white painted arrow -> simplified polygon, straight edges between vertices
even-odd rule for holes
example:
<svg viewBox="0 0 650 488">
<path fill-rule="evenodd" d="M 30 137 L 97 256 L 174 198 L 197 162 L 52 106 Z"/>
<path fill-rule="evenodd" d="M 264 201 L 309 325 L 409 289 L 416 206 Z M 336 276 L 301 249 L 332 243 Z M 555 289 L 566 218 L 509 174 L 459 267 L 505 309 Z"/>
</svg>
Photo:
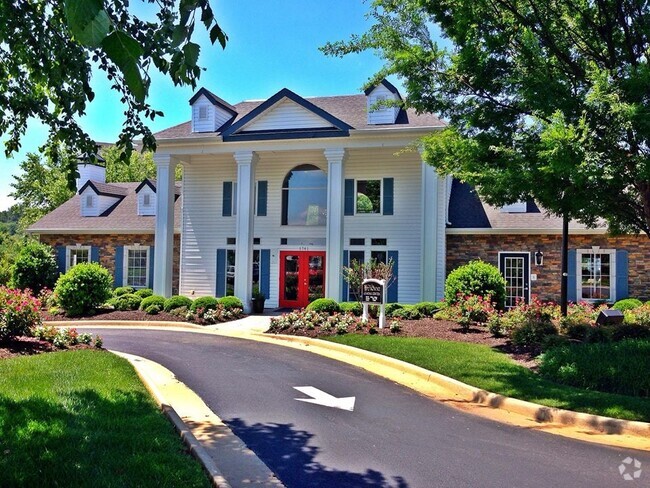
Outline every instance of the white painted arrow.
<svg viewBox="0 0 650 488">
<path fill-rule="evenodd" d="M 297 398 L 294 400 L 335 408 L 351 411 L 354 411 L 355 397 L 349 397 L 337 398 L 317 388 L 309 386 L 305 386 L 303 387 L 295 387 L 293 388 L 313 398 Z"/>
</svg>

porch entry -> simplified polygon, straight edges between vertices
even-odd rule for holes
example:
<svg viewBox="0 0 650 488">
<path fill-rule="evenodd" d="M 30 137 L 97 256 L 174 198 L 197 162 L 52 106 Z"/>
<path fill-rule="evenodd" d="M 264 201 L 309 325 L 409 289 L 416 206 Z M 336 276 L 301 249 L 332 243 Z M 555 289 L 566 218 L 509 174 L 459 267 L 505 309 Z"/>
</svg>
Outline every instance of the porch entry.
<svg viewBox="0 0 650 488">
<path fill-rule="evenodd" d="M 506 282 L 506 293 L 505 306 L 508 308 L 515 306 L 517 301 L 523 299 L 527 304 L 530 299 L 530 254 L 526 252 L 499 252 L 499 269 Z"/>
<path fill-rule="evenodd" d="M 311 302 L 319 298 L 323 298 L 325 289 L 325 252 L 311 251 L 280 251 L 280 283 L 279 304 L 280 308 L 300 308 L 305 307 Z"/>
</svg>

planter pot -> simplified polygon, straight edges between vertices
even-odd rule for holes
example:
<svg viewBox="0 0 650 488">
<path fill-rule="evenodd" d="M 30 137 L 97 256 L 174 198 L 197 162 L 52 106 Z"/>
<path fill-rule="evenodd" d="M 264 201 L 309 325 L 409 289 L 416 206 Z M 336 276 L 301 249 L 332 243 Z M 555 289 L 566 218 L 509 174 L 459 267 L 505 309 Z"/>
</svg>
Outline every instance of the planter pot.
<svg viewBox="0 0 650 488">
<path fill-rule="evenodd" d="M 265 299 L 262 299 L 258 298 L 256 299 L 252 299 L 252 309 L 253 313 L 260 314 L 264 312 L 264 309 Z"/>
</svg>

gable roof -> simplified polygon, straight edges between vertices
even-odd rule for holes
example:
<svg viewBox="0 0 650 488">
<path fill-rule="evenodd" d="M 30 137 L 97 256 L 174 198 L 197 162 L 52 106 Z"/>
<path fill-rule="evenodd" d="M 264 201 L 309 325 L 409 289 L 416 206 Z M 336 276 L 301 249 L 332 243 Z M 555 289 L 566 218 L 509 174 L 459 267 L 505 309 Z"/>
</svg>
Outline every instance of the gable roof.
<svg viewBox="0 0 650 488">
<path fill-rule="evenodd" d="M 155 192 L 157 191 L 156 180 L 154 179 L 145 178 L 134 190 L 136 194 L 140 192 L 144 186 L 148 186 L 152 190 Z M 181 188 L 177 182 L 175 185 L 175 195 L 176 197 L 180 196 L 181 192 Z"/>
<path fill-rule="evenodd" d="M 137 214 L 137 195 L 135 190 L 142 182 L 130 182 L 128 183 L 112 183 L 107 185 L 119 189 L 125 194 L 118 202 L 98 217 L 82 217 L 80 213 L 81 198 L 80 194 L 76 194 L 66 202 L 41 218 L 26 229 L 30 233 L 55 234 L 150 234 L 155 233 L 155 216 L 143 216 Z M 174 228 L 176 233 L 180 233 L 181 223 L 181 198 L 177 197 L 175 203 L 174 220 Z M 177 196 L 181 190 L 177 185 Z"/>
<path fill-rule="evenodd" d="M 352 129 L 365 129 L 380 130 L 376 125 L 368 124 L 367 115 L 367 99 L 364 94 L 335 96 L 302 98 L 306 101 L 346 124 Z M 387 127 L 402 128 L 427 128 L 444 127 L 445 123 L 433 114 L 426 113 L 418 114 L 414 108 L 401 109 L 395 123 Z M 222 131 L 197 133 L 192 131 L 191 120 L 155 133 L 155 137 L 159 141 L 179 139 L 221 137 Z M 266 101 L 243 101 L 234 106 L 238 115 L 232 120 L 231 125 L 226 124 L 222 129 L 224 131 L 241 120 Z M 381 128 L 386 129 L 387 125 Z"/>
<path fill-rule="evenodd" d="M 206 89 L 202 87 L 190 98 L 189 103 L 190 105 L 194 104 L 202 95 L 206 97 L 213 105 L 217 105 L 233 115 L 233 116 L 237 116 L 237 112 L 235 108 L 227 102 L 213 93 Z"/>
<path fill-rule="evenodd" d="M 401 94 L 400 93 L 398 89 L 392 84 L 385 79 L 383 79 L 379 84 L 373 85 L 364 90 L 364 94 L 367 96 L 375 90 L 379 85 L 383 85 L 385 87 L 392 93 L 397 95 L 400 100 L 402 100 Z"/>
<path fill-rule="evenodd" d="M 244 116 L 224 130 L 222 134 L 224 141 L 229 140 L 243 140 L 264 138 L 264 134 L 274 134 L 280 138 L 299 137 L 303 137 L 309 133 L 318 132 L 320 137 L 332 137 L 349 135 L 349 131 L 352 127 L 338 118 L 288 89 L 284 88 L 268 99 L 250 111 Z M 323 128 L 313 129 L 285 129 L 258 131 L 245 131 L 245 127 L 266 112 L 273 109 L 274 106 L 284 99 L 288 99 L 314 114 L 333 126 L 333 128 L 324 126 Z"/>
<path fill-rule="evenodd" d="M 81 194 L 89 187 L 98 195 L 116 197 L 118 198 L 123 197 L 127 194 L 127 190 L 115 184 L 110 184 L 89 180 L 79 189 L 78 193 Z"/>
<path fill-rule="evenodd" d="M 454 179 L 452 185 L 449 206 L 447 233 L 525 233 L 549 234 L 560 233 L 562 228 L 562 218 L 549 214 L 547 210 L 539 206 L 534 202 L 527 202 L 527 212 L 516 213 L 502 212 L 500 207 L 493 206 L 481 201 L 475 189 L 470 185 Z M 573 220 L 569 224 L 569 228 L 572 233 L 603 233 L 607 230 L 604 222 L 593 230 L 585 225 Z"/>
</svg>

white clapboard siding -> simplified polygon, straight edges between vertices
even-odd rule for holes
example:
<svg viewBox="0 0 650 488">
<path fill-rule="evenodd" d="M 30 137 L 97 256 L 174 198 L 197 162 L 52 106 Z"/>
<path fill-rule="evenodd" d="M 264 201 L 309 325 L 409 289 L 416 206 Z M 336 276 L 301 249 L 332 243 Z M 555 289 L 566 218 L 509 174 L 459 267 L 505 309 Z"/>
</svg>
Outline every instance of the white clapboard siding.
<svg viewBox="0 0 650 488">
<path fill-rule="evenodd" d="M 395 151 L 390 149 L 366 150 L 351 150 L 345 165 L 345 179 L 373 179 L 394 178 L 394 215 L 370 214 L 362 214 L 344 217 L 344 249 L 349 249 L 349 238 L 366 238 L 365 250 L 368 258 L 370 250 L 383 250 L 398 251 L 398 301 L 402 303 L 414 303 L 420 301 L 421 217 L 421 160 L 417 152 L 395 155 Z M 387 238 L 387 247 L 371 247 L 371 238 Z M 352 250 L 361 250 L 361 246 L 354 246 Z"/>
<path fill-rule="evenodd" d="M 192 106 L 192 132 L 214 132 L 230 119 L 232 115 L 218 106 L 214 105 L 203 95 L 201 95 Z M 207 116 L 204 120 L 200 118 L 201 107 L 204 107 Z"/>
<path fill-rule="evenodd" d="M 375 149 L 371 150 L 350 150 L 345 166 L 345 178 L 368 179 L 394 177 L 394 215 L 361 215 L 344 217 L 344 248 L 348 250 L 349 238 L 361 237 L 366 239 L 366 250 L 395 250 L 399 252 L 399 301 L 406 303 L 420 301 L 421 212 L 420 203 L 421 182 L 421 161 L 417 153 L 405 153 L 396 157 L 394 149 Z M 235 237 L 236 216 L 222 217 L 222 190 L 224 181 L 236 181 L 236 164 L 231 156 L 205 156 L 200 158 L 196 157 L 184 168 L 182 246 L 181 251 L 181 294 L 195 296 L 214 295 L 216 283 L 216 249 L 235 247 L 226 243 L 228 237 Z M 267 216 L 254 217 L 254 237 L 261 240 L 255 249 L 271 249 L 270 274 L 270 295 L 267 299 L 266 307 L 278 306 L 279 284 L 279 251 L 284 250 L 299 250 L 299 246 L 284 246 L 280 244 L 282 238 L 295 239 L 310 249 L 324 251 L 325 245 L 309 246 L 316 239 L 325 240 L 326 226 L 281 226 L 282 184 L 289 171 L 302 164 L 312 164 L 327 172 L 327 163 L 322 151 L 260 152 L 254 179 L 268 182 Z M 387 238 L 387 247 L 370 247 L 370 238 Z"/>
<path fill-rule="evenodd" d="M 372 109 L 372 108 L 380 99 L 389 100 L 399 100 L 398 96 L 392 92 L 382 84 L 379 84 L 367 97 L 368 124 L 394 124 L 399 111 L 399 107 L 383 107 Z"/>
<path fill-rule="evenodd" d="M 92 164 L 79 164 L 78 167 L 79 178 L 76 179 L 77 190 L 80 190 L 86 182 L 90 180 L 98 182 L 105 183 L 106 177 L 106 169 L 100 166 Z"/>
<path fill-rule="evenodd" d="M 244 127 L 241 131 L 258 131 L 284 129 L 307 129 L 333 127 L 333 125 L 324 119 L 291 100 L 283 99 Z"/>
<path fill-rule="evenodd" d="M 119 198 L 102 195 L 98 195 L 89 187 L 80 195 L 81 201 L 81 216 L 86 217 L 95 217 L 101 215 L 119 200 Z M 92 198 L 92 205 L 88 206 L 88 197 Z"/>
</svg>

